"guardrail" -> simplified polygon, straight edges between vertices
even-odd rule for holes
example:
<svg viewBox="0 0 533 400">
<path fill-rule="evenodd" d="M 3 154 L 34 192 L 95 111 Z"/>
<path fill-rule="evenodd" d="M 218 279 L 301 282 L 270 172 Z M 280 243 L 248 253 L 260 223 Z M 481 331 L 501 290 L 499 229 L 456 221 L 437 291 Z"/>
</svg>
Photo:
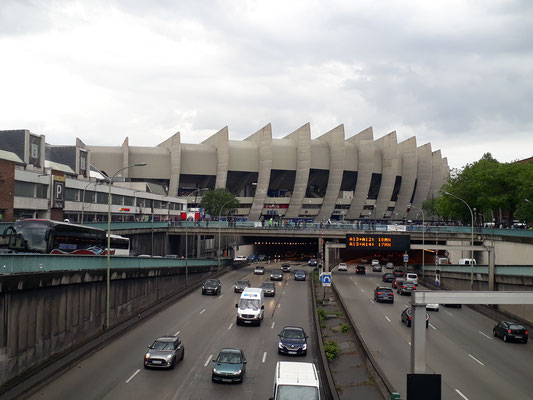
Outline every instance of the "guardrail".
<svg viewBox="0 0 533 400">
<path fill-rule="evenodd" d="M 495 265 L 495 275 L 518 276 L 533 276 L 533 265 Z M 443 265 L 425 265 L 423 269 L 427 272 L 434 272 L 436 269 L 442 272 L 447 272 L 472 273 L 472 265 L 453 265 L 445 264 Z M 475 274 L 488 274 L 489 267 L 486 265 L 475 265 L 473 269 Z M 410 265 L 409 267 L 417 271 L 421 271 L 421 265 L 418 264 L 414 265 Z"/>
<path fill-rule="evenodd" d="M 36 273 L 43 272 L 87 270 L 107 269 L 107 258 L 103 256 L 65 255 L 44 255 L 40 254 L 36 255 L 22 254 L 6 254 L 0 256 L 0 275 Z M 110 260 L 110 269 L 119 269 L 156 268 L 185 267 L 185 259 L 137 257 L 112 256 Z M 218 265 L 218 259 L 207 258 L 209 259 L 187 259 L 187 267 Z M 232 260 L 230 259 L 221 259 L 221 263 L 224 267 Z"/>
</svg>

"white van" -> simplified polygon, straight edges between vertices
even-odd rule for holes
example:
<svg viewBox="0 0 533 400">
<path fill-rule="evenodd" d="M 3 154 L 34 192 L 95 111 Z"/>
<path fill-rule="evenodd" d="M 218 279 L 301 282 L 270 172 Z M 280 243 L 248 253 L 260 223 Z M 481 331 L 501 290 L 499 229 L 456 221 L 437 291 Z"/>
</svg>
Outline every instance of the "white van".
<svg viewBox="0 0 533 400">
<path fill-rule="evenodd" d="M 418 275 L 415 273 L 407 273 L 405 276 L 406 282 L 408 282 L 412 283 L 416 285 L 418 285 Z"/>
<path fill-rule="evenodd" d="M 461 265 L 476 265 L 476 261 L 475 259 L 471 259 L 463 258 L 464 259 L 460 259 L 458 264 Z"/>
<path fill-rule="evenodd" d="M 273 392 L 273 396 L 269 400 L 295 400 L 299 399 L 314 400 L 320 400 L 320 396 L 319 379 L 316 367 L 313 363 L 279 361 L 276 366 L 275 377 Z"/>
<path fill-rule="evenodd" d="M 237 309 L 236 325 L 244 324 L 255 324 L 260 325 L 264 317 L 264 293 L 262 288 L 246 288 L 241 294 L 239 301 L 235 306 Z"/>
<path fill-rule="evenodd" d="M 247 261 L 247 256 L 243 255 L 237 255 L 236 257 L 235 255 L 234 261 Z"/>
</svg>

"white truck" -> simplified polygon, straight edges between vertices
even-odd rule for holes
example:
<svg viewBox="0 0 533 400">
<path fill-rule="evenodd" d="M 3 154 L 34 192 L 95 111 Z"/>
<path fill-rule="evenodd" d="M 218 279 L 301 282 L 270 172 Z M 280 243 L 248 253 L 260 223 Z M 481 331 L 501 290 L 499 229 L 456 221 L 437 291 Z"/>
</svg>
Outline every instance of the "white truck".
<svg viewBox="0 0 533 400">
<path fill-rule="evenodd" d="M 255 324 L 260 325 L 264 317 L 264 296 L 263 289 L 259 288 L 246 288 L 241 294 L 239 301 L 235 306 L 237 309 L 237 316 L 236 323 L 237 325 L 246 324 Z"/>
<path fill-rule="evenodd" d="M 319 379 L 316 367 L 313 363 L 279 361 L 276 366 L 275 377 L 273 391 L 273 396 L 268 400 L 297 400 L 299 399 L 320 400 L 320 394 Z"/>
</svg>

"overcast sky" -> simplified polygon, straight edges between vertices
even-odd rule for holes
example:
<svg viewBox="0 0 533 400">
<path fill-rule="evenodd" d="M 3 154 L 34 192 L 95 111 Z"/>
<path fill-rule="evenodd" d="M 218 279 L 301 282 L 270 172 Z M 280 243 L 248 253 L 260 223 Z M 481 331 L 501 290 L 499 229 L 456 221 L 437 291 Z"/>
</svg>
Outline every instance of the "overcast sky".
<svg viewBox="0 0 533 400">
<path fill-rule="evenodd" d="M 396 130 L 399 142 L 415 135 L 419 146 L 431 141 L 433 150 L 441 149 L 451 167 L 461 167 L 480 158 L 487 151 L 502 163 L 533 156 L 533 1 L 478 0 L 362 1 L 274 0 L 262 1 L 140 0 L 0 0 L 0 129 L 26 129 L 45 135 L 49 144 L 74 145 L 76 136 L 91 145 L 120 145 L 127 136 L 132 146 L 155 146 L 179 130 L 184 143 L 198 143 L 228 125 L 231 139 L 243 139 L 271 122 L 274 137 L 282 137 L 310 121 L 313 139 L 343 123 L 347 138 L 372 125 L 375 139 Z"/>
</svg>

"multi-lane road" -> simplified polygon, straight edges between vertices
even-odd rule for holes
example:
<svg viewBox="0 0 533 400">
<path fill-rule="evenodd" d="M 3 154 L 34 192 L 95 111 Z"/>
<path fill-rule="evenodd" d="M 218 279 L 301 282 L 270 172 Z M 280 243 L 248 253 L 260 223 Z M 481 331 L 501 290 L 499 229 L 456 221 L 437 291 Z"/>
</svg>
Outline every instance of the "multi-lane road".
<svg viewBox="0 0 533 400">
<path fill-rule="evenodd" d="M 437 373 L 442 375 L 442 399 L 512 399 L 533 399 L 533 349 L 531 344 L 507 343 L 493 337 L 492 332 L 495 322 L 468 307 L 456 308 L 446 308 L 441 306 L 439 312 L 428 312 L 430 316 L 430 325 L 427 331 L 426 365 L 428 373 Z M 373 297 L 376 285 L 390 286 L 391 284 L 382 282 L 382 273 L 372 272 L 369 266 L 366 275 L 355 275 L 355 266 L 350 264 L 348 272 L 333 271 L 333 280 L 338 293 L 342 297 L 362 336 L 379 365 L 393 386 L 406 398 L 406 376 L 410 371 L 410 351 L 411 331 L 401 320 L 401 313 L 408 305 L 410 297 L 398 295 L 395 291 L 395 304 L 375 303 Z"/>
<path fill-rule="evenodd" d="M 70 368 L 63 374 L 33 394 L 30 399 L 138 399 L 142 398 L 157 399 L 267 399 L 272 396 L 275 365 L 280 360 L 316 362 L 315 337 L 313 333 L 309 281 L 293 281 L 293 274 L 284 274 L 284 281 L 276 283 L 276 296 L 265 298 L 265 317 L 260 327 L 236 326 L 236 304 L 240 295 L 233 292 L 233 283 L 240 278 L 249 279 L 253 287 L 259 287 L 262 281 L 269 279 L 271 270 L 280 264 L 266 265 L 265 275 L 253 275 L 253 265 L 229 272 L 220 277 L 222 284 L 222 294 L 218 296 L 201 295 L 201 288 L 189 294 L 89 357 Z M 176 365 L 175 370 L 147 370 L 143 368 L 143 358 L 149 344 L 158 336 L 179 334 L 185 347 L 184 360 Z M 216 384 L 211 381 L 212 360 L 223 347 L 238 347 L 244 350 L 248 362 L 244 382 L 240 384 Z M 277 354 L 278 334 L 285 325 L 301 326 L 310 334 L 308 356 L 296 358 Z"/>
</svg>

